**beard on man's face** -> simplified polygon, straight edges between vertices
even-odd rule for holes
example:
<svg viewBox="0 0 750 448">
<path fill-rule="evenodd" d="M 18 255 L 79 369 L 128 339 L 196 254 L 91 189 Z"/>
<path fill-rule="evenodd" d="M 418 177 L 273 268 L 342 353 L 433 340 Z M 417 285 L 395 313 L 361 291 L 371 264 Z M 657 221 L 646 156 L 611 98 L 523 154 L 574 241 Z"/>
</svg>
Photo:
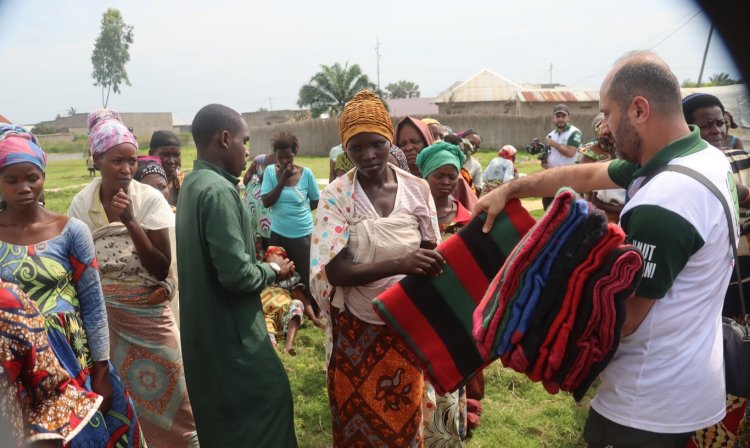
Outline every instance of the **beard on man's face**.
<svg viewBox="0 0 750 448">
<path fill-rule="evenodd" d="M 616 131 L 611 133 L 615 144 L 617 157 L 631 163 L 640 163 L 642 141 L 628 117 L 624 116 L 618 124 Z"/>
</svg>

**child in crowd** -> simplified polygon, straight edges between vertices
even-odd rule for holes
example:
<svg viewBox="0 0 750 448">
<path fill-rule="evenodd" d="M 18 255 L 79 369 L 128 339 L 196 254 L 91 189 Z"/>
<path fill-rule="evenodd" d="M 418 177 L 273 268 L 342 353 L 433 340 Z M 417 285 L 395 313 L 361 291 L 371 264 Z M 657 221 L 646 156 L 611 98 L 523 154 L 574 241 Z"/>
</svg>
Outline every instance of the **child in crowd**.
<svg viewBox="0 0 750 448">
<path fill-rule="evenodd" d="M 498 156 L 490 162 L 483 174 L 483 194 L 486 194 L 495 189 L 504 183 L 513 180 L 517 175 L 517 171 L 514 165 L 517 151 L 515 147 L 511 145 L 504 145 L 498 152 Z"/>
<path fill-rule="evenodd" d="M 138 166 L 134 178 L 138 182 L 151 186 L 157 190 L 168 199 L 169 192 L 166 171 L 164 170 L 158 157 L 154 156 L 138 156 Z"/>
<path fill-rule="evenodd" d="M 273 346 L 277 345 L 276 335 L 285 335 L 284 351 L 292 356 L 297 355 L 293 345 L 297 332 L 303 322 L 303 314 L 307 316 L 318 328 L 324 328 L 324 324 L 316 315 L 304 292 L 305 286 L 302 282 L 299 273 L 295 272 L 292 277 L 266 287 L 261 294 L 262 308 L 266 324 Z M 275 254 L 287 259 L 287 255 L 285 249 L 279 246 L 270 246 L 265 254 L 265 261 L 270 262 L 269 257 Z"/>
<path fill-rule="evenodd" d="M 138 165 L 133 178 L 139 182 L 150 186 L 154 188 L 162 194 L 166 198 L 168 197 L 167 176 L 159 158 L 155 156 L 138 156 Z M 162 281 L 158 287 L 151 293 L 148 299 L 149 303 L 160 303 L 167 300 L 171 300 L 176 292 L 175 281 L 168 277 L 166 280 Z M 176 308 L 172 308 L 177 320 L 179 317 Z M 172 207 L 173 212 L 175 207 Z"/>
</svg>

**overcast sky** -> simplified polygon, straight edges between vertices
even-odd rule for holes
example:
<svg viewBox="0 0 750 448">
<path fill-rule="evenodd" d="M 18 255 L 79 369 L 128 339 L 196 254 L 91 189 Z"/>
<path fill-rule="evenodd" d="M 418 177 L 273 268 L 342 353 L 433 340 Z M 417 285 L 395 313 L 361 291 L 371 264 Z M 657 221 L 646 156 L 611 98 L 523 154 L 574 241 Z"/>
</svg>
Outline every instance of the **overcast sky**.
<svg viewBox="0 0 750 448">
<path fill-rule="evenodd" d="M 110 6 L 120 9 L 127 24 L 134 25 L 134 41 L 127 69 L 132 84 L 110 99 L 110 108 L 125 112 L 173 112 L 176 117 L 189 123 L 200 106 L 218 101 L 245 113 L 264 108 L 296 108 L 299 89 L 323 64 L 358 63 L 374 83 L 377 79 L 376 39 L 380 41 L 380 85 L 404 79 L 418 83 L 423 97 L 433 96 L 486 67 L 517 82 L 548 82 L 552 63 L 552 81 L 576 88 L 597 88 L 613 62 L 627 50 L 654 48 L 671 66 L 680 80 L 697 80 L 710 22 L 691 0 L 630 0 L 626 2 L 528 0 L 515 2 L 488 0 L 434 1 L 384 0 L 365 2 L 346 0 L 196 1 L 136 0 L 101 2 L 91 0 L 0 0 L 0 59 L 2 63 L 0 113 L 18 123 L 29 124 L 63 115 L 71 106 L 84 113 L 101 106 L 101 89 L 93 86 L 91 56 L 103 12 Z M 703 78 L 725 71 L 735 78 L 740 76 L 719 36 L 713 37 Z"/>
</svg>

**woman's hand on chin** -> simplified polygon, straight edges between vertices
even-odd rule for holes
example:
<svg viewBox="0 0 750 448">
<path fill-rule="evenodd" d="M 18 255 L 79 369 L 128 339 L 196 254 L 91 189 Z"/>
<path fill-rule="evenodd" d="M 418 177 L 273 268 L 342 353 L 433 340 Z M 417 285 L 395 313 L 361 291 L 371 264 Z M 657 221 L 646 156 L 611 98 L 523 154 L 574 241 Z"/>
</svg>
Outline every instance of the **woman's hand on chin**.
<svg viewBox="0 0 750 448">
<path fill-rule="evenodd" d="M 132 224 L 135 220 L 132 202 L 126 192 L 121 188 L 112 199 L 112 208 L 117 214 L 117 216 L 122 223 L 126 225 Z"/>
</svg>

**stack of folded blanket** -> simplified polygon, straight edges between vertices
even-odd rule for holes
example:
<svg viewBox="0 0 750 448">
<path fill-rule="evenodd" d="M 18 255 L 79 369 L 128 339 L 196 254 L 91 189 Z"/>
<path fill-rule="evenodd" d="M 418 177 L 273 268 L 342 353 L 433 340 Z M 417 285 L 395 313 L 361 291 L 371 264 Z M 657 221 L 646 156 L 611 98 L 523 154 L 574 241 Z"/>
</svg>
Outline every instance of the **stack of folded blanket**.
<svg viewBox="0 0 750 448">
<path fill-rule="evenodd" d="M 598 375 L 606 366 L 617 348 L 625 313 L 624 301 L 633 294 L 640 280 L 644 263 L 640 252 L 632 246 L 623 245 L 625 235 L 617 225 L 607 223 L 606 215 L 568 189 L 561 189 L 546 214 L 536 223 L 517 201 L 509 201 L 489 234 L 482 233 L 484 215 L 475 218 L 455 236 L 437 247 L 447 262 L 443 274 L 436 278 L 408 276 L 374 300 L 375 310 L 406 342 L 413 355 L 439 393 L 453 391 L 494 360 L 500 358 L 505 366 L 526 374 L 532 381 L 541 381 L 550 394 L 562 390 L 572 392 L 575 399 L 580 400 Z"/>
<path fill-rule="evenodd" d="M 472 335 L 474 310 L 485 294 L 492 280 L 518 242 L 536 223 L 518 200 L 509 201 L 502 213 L 498 215 L 491 231 L 486 235 L 482 230 L 486 215 L 477 216 L 457 234 L 440 245 L 438 249 L 446 261 L 442 275 L 438 277 L 408 276 L 373 300 L 375 309 L 382 319 L 404 338 L 413 355 L 415 361 L 420 365 L 439 394 L 454 391 L 475 373 L 486 365 L 485 359 L 479 352 Z"/>
<path fill-rule="evenodd" d="M 633 246 L 623 246 L 625 235 L 617 225 L 607 223 L 606 215 L 578 197 L 572 190 L 564 189 L 559 192 L 547 213 L 518 244 L 494 279 L 483 299 L 474 312 L 474 338 L 477 346 L 486 363 L 501 357 L 504 365 L 525 374 L 533 381 L 541 381 L 551 394 L 561 390 L 572 392 L 576 400 L 580 400 L 596 377 L 604 368 L 615 352 L 624 318 L 624 300 L 632 295 L 641 278 L 643 263 L 642 255 Z"/>
</svg>

